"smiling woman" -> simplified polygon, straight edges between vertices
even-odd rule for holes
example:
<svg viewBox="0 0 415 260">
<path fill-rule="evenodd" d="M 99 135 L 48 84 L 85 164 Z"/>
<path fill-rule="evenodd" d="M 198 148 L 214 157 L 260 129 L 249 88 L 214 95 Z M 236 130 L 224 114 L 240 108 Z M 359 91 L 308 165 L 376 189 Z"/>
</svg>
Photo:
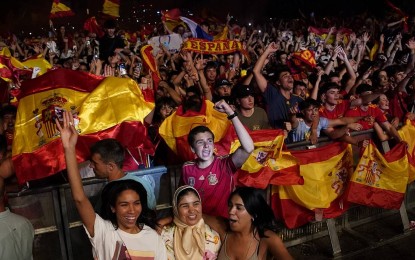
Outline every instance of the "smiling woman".
<svg viewBox="0 0 415 260">
<path fill-rule="evenodd" d="M 174 194 L 173 205 L 174 220 L 172 224 L 163 228 L 162 237 L 165 242 L 168 256 L 168 260 L 179 259 L 216 259 L 221 244 L 218 233 L 210 228 L 204 221 L 202 217 L 202 204 L 198 191 L 191 186 L 186 185 L 178 188 Z"/>
<path fill-rule="evenodd" d="M 93 248 L 94 259 L 158 259 L 162 260 L 166 259 L 166 253 L 162 239 L 153 229 L 155 226 L 155 213 L 149 209 L 147 202 L 147 193 L 142 184 L 134 180 L 122 180 L 112 181 L 106 185 L 102 193 L 102 217 L 95 213 L 93 206 L 84 192 L 76 158 L 76 154 L 75 149 L 78 137 L 78 133 L 74 126 L 74 120 L 72 115 L 69 111 L 63 112 L 63 126 L 57 119 L 55 122 L 61 134 L 62 143 L 64 150 L 69 182 L 73 199 Z"/>
</svg>

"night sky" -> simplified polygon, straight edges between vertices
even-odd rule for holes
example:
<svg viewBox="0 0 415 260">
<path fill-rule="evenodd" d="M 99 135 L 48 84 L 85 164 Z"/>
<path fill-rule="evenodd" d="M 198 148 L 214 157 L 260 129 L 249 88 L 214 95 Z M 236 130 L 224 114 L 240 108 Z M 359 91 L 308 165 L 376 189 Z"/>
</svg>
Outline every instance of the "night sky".
<svg viewBox="0 0 415 260">
<path fill-rule="evenodd" d="M 197 16 L 203 10 L 214 16 L 224 20 L 228 12 L 237 17 L 242 22 L 254 21 L 261 22 L 267 18 L 271 17 L 282 18 L 295 18 L 299 16 L 299 10 L 307 16 L 313 11 L 317 16 L 338 15 L 349 16 L 356 13 L 367 11 L 376 15 L 382 15 L 390 9 L 385 5 L 385 1 L 381 0 L 270 0 L 152 0 L 121 0 L 121 4 L 120 13 L 123 18 L 131 17 L 132 5 L 136 6 L 152 4 L 155 10 L 169 9 L 174 7 L 185 8 L 194 11 Z M 50 9 L 53 0 L 11 0 L 2 2 L 2 9 L 3 13 L 0 17 L 0 32 L 41 31 L 40 28 L 44 28 L 48 26 L 48 17 Z M 72 8 L 77 15 L 69 18 L 62 18 L 55 20 L 55 24 L 69 24 L 77 26 L 81 25 L 88 16 L 85 10 L 89 9 L 91 15 L 96 15 L 102 8 L 102 0 L 72 0 Z M 415 0 L 389 0 L 409 14 L 415 14 Z"/>
</svg>

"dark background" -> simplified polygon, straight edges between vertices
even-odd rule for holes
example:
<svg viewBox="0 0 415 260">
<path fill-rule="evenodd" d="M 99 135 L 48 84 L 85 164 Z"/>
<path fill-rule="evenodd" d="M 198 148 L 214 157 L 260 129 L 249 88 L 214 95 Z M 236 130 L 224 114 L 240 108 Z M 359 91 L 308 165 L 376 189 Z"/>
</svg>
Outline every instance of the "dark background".
<svg viewBox="0 0 415 260">
<path fill-rule="evenodd" d="M 177 7 L 193 11 L 196 16 L 204 13 L 224 20 L 228 12 L 239 19 L 240 23 L 254 22 L 260 23 L 269 18 L 295 18 L 300 16 L 299 9 L 307 16 L 313 11 L 317 17 L 330 16 L 349 16 L 366 11 L 379 17 L 385 16 L 391 9 L 386 5 L 384 0 L 265 0 L 149 0 L 121 0 L 120 14 L 124 21 L 125 25 L 134 26 L 133 22 L 128 24 L 127 18 L 153 23 L 160 20 L 160 16 L 157 11 Z M 48 17 L 52 4 L 52 0 L 8 0 L 1 3 L 2 15 L 0 15 L 0 32 L 11 32 L 25 35 L 31 32 L 36 35 L 47 33 Z M 71 0 L 72 10 L 76 13 L 74 17 L 54 19 L 55 27 L 64 24 L 72 27 L 79 28 L 88 16 L 87 9 L 89 9 L 89 16 L 96 15 L 101 11 L 103 0 Z M 415 13 L 415 0 L 390 0 L 411 16 Z M 141 11 L 147 10 L 146 14 Z"/>
</svg>

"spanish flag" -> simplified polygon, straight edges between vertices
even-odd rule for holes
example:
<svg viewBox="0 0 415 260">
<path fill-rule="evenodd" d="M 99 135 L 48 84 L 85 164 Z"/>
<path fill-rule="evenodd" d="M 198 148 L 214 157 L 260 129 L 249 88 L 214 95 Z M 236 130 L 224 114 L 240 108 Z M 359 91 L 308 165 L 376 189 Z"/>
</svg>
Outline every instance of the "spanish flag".
<svg viewBox="0 0 415 260">
<path fill-rule="evenodd" d="M 5 47 L 0 50 L 0 78 L 8 82 L 15 82 L 19 81 L 21 76 L 28 76 L 32 74 L 32 70 L 28 68 L 21 62 L 15 58 L 11 56 L 10 50 L 6 47 Z"/>
<path fill-rule="evenodd" d="M 349 35 L 353 32 L 351 29 L 345 28 L 339 28 L 334 31 L 330 38 L 327 42 L 328 44 L 332 44 L 335 40 L 336 38 L 336 34 L 339 33 L 343 35 L 343 43 L 346 44 L 348 43 Z M 324 41 L 328 35 L 330 29 L 326 28 L 319 28 L 311 26 L 309 26 L 308 31 L 314 33 L 317 40 L 317 42 Z"/>
<path fill-rule="evenodd" d="M 70 7 L 71 5 L 69 0 L 53 0 L 53 1 L 49 17 L 50 19 L 62 17 L 73 16 L 75 15 L 73 11 L 72 11 Z"/>
<path fill-rule="evenodd" d="M 255 148 L 247 160 L 236 173 L 235 178 L 237 185 L 242 186 L 246 186 L 264 189 L 270 184 L 279 185 L 292 185 L 303 184 L 303 179 L 299 173 L 299 168 L 296 160 L 290 157 L 288 153 L 282 151 L 284 144 L 284 132 L 279 129 L 265 129 L 253 131 L 247 130 L 253 140 Z M 215 146 L 216 150 L 218 154 L 227 154 L 235 152 L 240 146 L 240 142 L 232 125 L 225 136 Z"/>
<path fill-rule="evenodd" d="M 168 30 L 172 32 L 180 25 L 184 27 L 186 27 L 185 23 L 180 19 L 181 13 L 180 9 L 179 8 L 175 8 L 173 9 L 168 10 L 164 11 L 161 11 L 162 17 L 161 15 L 161 19 Z"/>
<path fill-rule="evenodd" d="M 114 18 L 116 18 L 120 17 L 119 12 L 120 4 L 120 0 L 104 0 L 103 9 L 103 13 L 108 15 Z"/>
<path fill-rule="evenodd" d="M 26 60 L 22 62 L 23 65 L 28 68 L 32 68 L 32 69 L 36 67 L 40 69 L 40 72 L 36 75 L 39 76 L 40 76 L 44 74 L 53 67 L 51 65 L 45 58 L 44 60 L 43 55 L 39 55 L 34 57 L 33 57 Z"/>
<path fill-rule="evenodd" d="M 405 141 L 401 142 L 383 156 L 373 143 L 369 144 L 364 151 L 362 156 L 351 178 L 347 192 L 346 197 L 349 202 L 360 204 L 368 206 L 389 209 L 399 209 L 404 198 L 408 181 L 408 174 L 409 166 Z"/>
<path fill-rule="evenodd" d="M 300 168 L 300 174 L 304 179 L 304 185 L 280 186 L 273 186 L 272 191 L 272 207 L 276 216 L 284 221 L 288 228 L 294 228 L 302 225 L 314 219 L 314 211 L 318 209 L 323 211 L 324 218 L 333 218 L 342 214 L 347 207 L 343 202 L 342 196 L 350 176 L 353 171 L 353 163 L 352 150 L 350 145 L 345 143 L 336 142 L 325 146 L 311 150 L 291 151 L 291 155 L 297 160 Z"/>
<path fill-rule="evenodd" d="M 210 101 L 204 100 L 201 108 L 199 112 L 189 110 L 184 112 L 182 105 L 171 115 L 164 120 L 159 129 L 159 133 L 169 147 L 183 162 L 195 159 L 195 155 L 193 154 L 187 141 L 188 134 L 192 128 L 201 125 L 207 126 L 215 135 L 214 141 L 215 143 L 221 140 L 226 134 L 230 125 L 230 123 L 225 114 L 214 109 L 214 104 Z M 225 154 L 217 154 L 221 156 Z"/>
<path fill-rule="evenodd" d="M 399 136 L 400 134 L 401 139 L 407 143 L 409 167 L 410 167 L 409 173 L 408 184 L 413 182 L 415 179 L 415 126 L 415 120 L 411 121 L 412 120 L 406 120 L 405 125 L 398 130 Z"/>
<path fill-rule="evenodd" d="M 127 148 L 135 149 L 140 147 L 144 153 L 150 154 L 154 152 L 154 148 L 151 142 L 146 138 L 146 130 L 142 123 L 143 119 L 152 109 L 154 105 L 145 101 L 135 81 L 130 79 L 110 77 L 104 78 L 81 72 L 63 69 L 50 71 L 39 77 L 22 83 L 16 120 L 14 137 L 12 149 L 12 158 L 19 183 L 24 183 L 28 181 L 43 178 L 55 174 L 65 168 L 65 159 L 54 120 L 61 119 L 62 111 L 71 111 L 74 118 L 76 128 L 80 134 L 77 146 L 78 161 L 84 161 L 88 158 L 90 145 L 98 140 L 106 138 L 116 138 Z"/>
<path fill-rule="evenodd" d="M 140 50 L 140 52 L 144 62 L 143 61 L 144 66 L 148 69 L 150 74 L 151 74 L 153 82 L 153 89 L 149 89 L 143 90 L 143 94 L 146 101 L 150 102 L 154 102 L 155 100 L 154 94 L 157 90 L 157 87 L 161 79 L 158 70 L 156 61 L 153 55 L 152 56 L 153 47 L 150 45 L 144 45 Z"/>
</svg>

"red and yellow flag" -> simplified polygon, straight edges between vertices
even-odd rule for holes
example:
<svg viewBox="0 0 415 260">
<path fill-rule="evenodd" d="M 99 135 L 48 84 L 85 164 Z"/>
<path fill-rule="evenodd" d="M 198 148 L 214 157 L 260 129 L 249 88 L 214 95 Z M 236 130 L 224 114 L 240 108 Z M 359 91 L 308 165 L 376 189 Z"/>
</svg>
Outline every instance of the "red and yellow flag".
<svg viewBox="0 0 415 260">
<path fill-rule="evenodd" d="M 6 47 L 3 47 L 0 51 L 0 78 L 8 82 L 15 82 L 19 81 L 21 76 L 29 76 L 32 74 L 32 70 L 28 68 L 21 62 L 15 58 L 11 56 L 10 50 Z"/>
<path fill-rule="evenodd" d="M 327 37 L 330 29 L 326 28 L 319 28 L 311 26 L 309 26 L 308 31 L 315 34 L 315 36 L 318 42 L 323 41 L 325 41 L 326 37 Z M 337 32 L 343 35 L 343 39 L 342 39 L 344 44 L 347 44 L 349 35 L 353 32 L 351 29 L 345 28 L 339 28 L 334 31 L 330 38 L 327 42 L 328 44 L 332 44 L 335 40 Z"/>
<path fill-rule="evenodd" d="M 68 0 L 53 0 L 53 1 L 50 13 L 49 18 L 53 19 L 54 18 L 64 17 L 76 15 L 75 14 L 71 9 L 70 6 L 70 1 Z"/>
<path fill-rule="evenodd" d="M 153 49 L 154 48 L 150 45 L 144 45 L 140 50 L 141 55 L 143 59 L 144 63 L 143 63 L 148 70 L 152 77 L 153 83 L 153 89 L 149 89 L 143 90 L 143 94 L 146 101 L 150 102 L 154 102 L 155 100 L 154 94 L 157 90 L 158 83 L 159 83 L 161 79 L 158 70 L 157 66 L 156 61 L 152 53 Z"/>
<path fill-rule="evenodd" d="M 154 152 L 154 148 L 151 142 L 146 138 L 146 130 L 142 123 L 143 119 L 152 109 L 154 105 L 145 101 L 136 82 L 130 79 L 110 77 L 104 78 L 85 73 L 63 69 L 49 71 L 40 77 L 22 82 L 15 128 L 12 150 L 13 162 L 19 183 L 46 177 L 65 169 L 65 160 L 54 120 L 56 118 L 60 118 L 63 110 L 71 111 L 75 120 L 75 126 L 80 134 L 77 146 L 77 154 L 79 162 L 87 159 L 89 155 L 89 148 L 92 143 L 104 138 L 116 138 L 126 147 L 134 149 L 141 147 L 145 153 L 150 154 Z"/>
<path fill-rule="evenodd" d="M 373 143 L 369 144 L 364 151 L 362 156 L 351 178 L 347 191 L 346 197 L 349 202 L 360 204 L 368 206 L 389 209 L 399 209 L 404 198 L 408 181 L 408 174 L 409 166 L 406 147 L 406 143 L 401 142 L 383 156 Z"/>
<path fill-rule="evenodd" d="M 324 218 L 331 218 L 336 217 L 342 214 L 346 208 L 341 197 L 347 184 L 349 177 L 353 171 L 353 159 L 351 146 L 345 143 L 336 142 L 322 147 L 311 150 L 297 151 L 291 151 L 291 156 L 296 159 L 300 167 L 300 174 L 304 179 L 304 185 L 280 186 L 273 186 L 272 195 L 272 207 L 276 216 L 282 219 L 285 223 L 287 227 L 292 228 L 300 226 L 308 222 L 314 218 L 314 210 L 318 209 L 323 211 Z"/>
<path fill-rule="evenodd" d="M 192 128 L 201 125 L 207 126 L 215 135 L 215 143 L 221 140 L 225 135 L 231 123 L 227 119 L 226 114 L 219 112 L 214 109 L 214 105 L 211 101 L 205 100 L 199 112 L 195 112 L 190 110 L 184 112 L 181 105 L 178 110 L 164 120 L 159 129 L 160 134 L 170 148 L 183 162 L 195 159 L 195 155 L 193 154 L 187 141 L 188 134 Z M 223 155 L 222 153 L 217 155 Z"/>
<path fill-rule="evenodd" d="M 114 18 L 116 18 L 120 17 L 119 12 L 120 4 L 120 0 L 104 0 L 103 9 L 103 13 L 110 16 Z"/>
<path fill-rule="evenodd" d="M 181 13 L 180 9 L 179 8 L 175 8 L 173 9 L 168 10 L 164 11 L 161 11 L 162 16 L 161 19 L 169 31 L 173 32 L 177 26 L 181 25 L 184 27 L 186 27 L 185 23 L 180 19 Z"/>
<path fill-rule="evenodd" d="M 40 55 L 33 57 L 26 60 L 21 63 L 26 67 L 32 69 L 36 67 L 40 69 L 39 74 L 38 72 L 37 76 L 40 76 L 44 74 L 53 67 L 51 65 L 45 58 L 44 60 L 43 55 Z"/>
<path fill-rule="evenodd" d="M 415 120 L 406 120 L 405 124 L 402 128 L 398 130 L 398 132 L 402 140 L 406 142 L 407 144 L 409 166 L 410 168 L 409 173 L 408 184 L 413 182 L 415 179 L 415 126 Z"/>
<path fill-rule="evenodd" d="M 303 179 L 299 174 L 299 169 L 296 159 L 292 160 L 287 153 L 282 151 L 284 144 L 284 131 L 277 129 L 263 129 L 265 130 L 248 131 L 254 143 L 255 148 L 247 160 L 237 172 L 235 178 L 237 185 L 254 187 L 264 189 L 270 184 L 279 185 L 290 185 L 303 184 Z M 240 146 L 240 142 L 235 131 L 234 127 L 230 127 L 226 135 L 215 145 L 217 153 L 222 155 L 235 152 Z"/>
</svg>

